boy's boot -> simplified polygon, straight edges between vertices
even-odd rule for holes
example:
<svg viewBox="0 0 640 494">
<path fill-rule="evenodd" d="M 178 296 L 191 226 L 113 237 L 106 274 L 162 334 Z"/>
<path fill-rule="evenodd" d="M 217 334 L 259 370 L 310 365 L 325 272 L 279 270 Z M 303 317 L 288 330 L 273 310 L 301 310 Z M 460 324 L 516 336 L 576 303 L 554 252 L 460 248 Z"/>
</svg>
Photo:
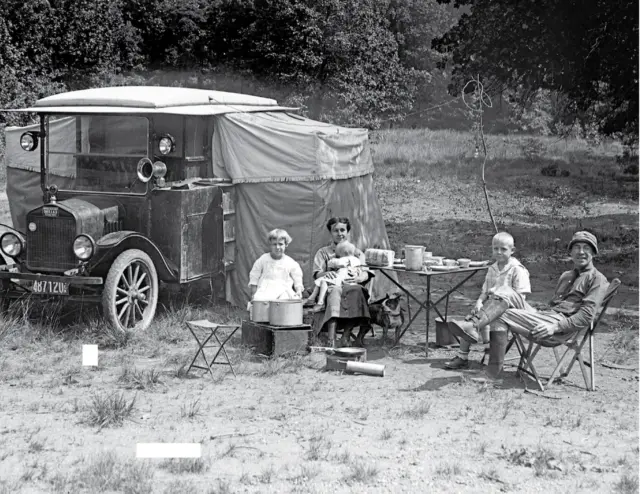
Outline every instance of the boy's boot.
<svg viewBox="0 0 640 494">
<path fill-rule="evenodd" d="M 458 355 L 453 359 L 444 363 L 444 368 L 452 370 L 469 369 L 469 364 L 468 357 L 470 352 L 470 348 L 471 344 L 465 340 L 461 340 Z"/>
<path fill-rule="evenodd" d="M 472 381 L 480 383 L 499 382 L 501 381 L 500 376 L 503 369 L 506 349 L 508 342 L 508 335 L 507 331 L 495 331 L 491 333 L 490 342 L 489 364 L 482 377 L 472 379 Z"/>
<path fill-rule="evenodd" d="M 480 339 L 479 331 L 486 326 L 500 317 L 509 307 L 507 302 L 500 299 L 492 298 L 486 302 L 482 309 L 477 314 L 472 316 L 469 320 L 449 320 L 448 323 L 449 330 L 458 337 L 463 338 L 473 344 L 477 343 Z"/>
</svg>

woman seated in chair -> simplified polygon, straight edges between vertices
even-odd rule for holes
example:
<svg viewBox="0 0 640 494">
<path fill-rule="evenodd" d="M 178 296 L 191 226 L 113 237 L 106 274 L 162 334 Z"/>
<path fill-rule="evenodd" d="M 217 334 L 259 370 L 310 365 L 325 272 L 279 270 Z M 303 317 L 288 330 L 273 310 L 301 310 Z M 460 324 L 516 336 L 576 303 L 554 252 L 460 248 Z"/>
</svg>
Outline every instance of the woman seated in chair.
<svg viewBox="0 0 640 494">
<path fill-rule="evenodd" d="M 334 336 L 339 328 L 343 330 L 340 346 L 349 346 L 352 329 L 358 325 L 360 329 L 356 338 L 356 345 L 362 346 L 364 335 L 371 329 L 368 302 L 369 295 L 367 290 L 364 286 L 374 274 L 364 269 L 357 272 L 354 276 L 346 278 L 340 286 L 332 286 L 329 290 L 326 299 L 326 308 L 317 327 L 318 334 L 326 324 L 330 336 Z M 335 257 L 335 249 L 338 244 L 349 239 L 351 228 L 350 220 L 345 217 L 333 217 L 327 223 L 327 228 L 331 234 L 332 241 L 326 246 L 319 249 L 314 257 L 313 275 L 314 279 L 336 276 L 336 272 L 329 269 L 329 261 Z M 354 254 L 364 263 L 364 254 L 357 248 Z"/>
</svg>

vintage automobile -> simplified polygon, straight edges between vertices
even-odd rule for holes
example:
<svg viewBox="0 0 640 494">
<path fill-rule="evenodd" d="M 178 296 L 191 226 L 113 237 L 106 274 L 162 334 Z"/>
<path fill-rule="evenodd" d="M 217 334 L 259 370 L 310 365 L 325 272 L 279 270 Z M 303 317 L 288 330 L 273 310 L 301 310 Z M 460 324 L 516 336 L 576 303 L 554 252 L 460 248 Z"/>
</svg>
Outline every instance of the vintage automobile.
<svg viewBox="0 0 640 494">
<path fill-rule="evenodd" d="M 275 101 L 246 95 L 183 88 L 129 87 L 97 89 L 65 93 L 38 100 L 34 107 L 21 110 L 37 113 L 40 123 L 19 135 L 19 145 L 25 152 L 39 153 L 40 183 L 43 204 L 28 211 L 14 222 L 23 225 L 1 225 L 0 248 L 4 257 L 14 260 L 0 267 L 0 307 L 5 310 L 10 300 L 28 293 L 42 297 L 63 296 L 71 300 L 100 303 L 105 317 L 114 326 L 121 329 L 145 329 L 155 315 L 160 282 L 181 284 L 207 278 L 218 292 L 224 287 L 226 272 L 233 267 L 234 245 L 233 191 L 229 179 L 212 177 L 211 154 L 212 115 L 236 111 L 280 110 Z M 19 188 L 19 177 L 13 179 L 12 185 Z"/>
<path fill-rule="evenodd" d="M 368 246 L 389 246 L 373 181 L 373 166 L 366 129 L 353 129 L 310 120 L 271 99 L 235 93 L 175 87 L 110 87 L 68 92 L 43 98 L 29 108 L 5 110 L 33 113 L 40 121 L 32 126 L 6 128 L 7 191 L 13 224 L 0 224 L 0 251 L 7 262 L 0 266 L 0 309 L 5 309 L 10 300 L 25 296 L 65 298 L 72 301 L 100 303 L 107 321 L 120 330 L 145 329 L 154 318 L 160 286 L 179 286 L 199 280 L 209 280 L 215 292 L 234 306 L 245 307 L 249 299 L 248 276 L 253 262 L 267 250 L 266 233 L 275 227 L 286 228 L 294 239 L 286 253 L 301 264 L 307 287 L 312 283 L 314 254 L 331 239 L 325 227 L 327 219 L 338 214 L 353 217 L 353 241 L 363 250 Z"/>
</svg>

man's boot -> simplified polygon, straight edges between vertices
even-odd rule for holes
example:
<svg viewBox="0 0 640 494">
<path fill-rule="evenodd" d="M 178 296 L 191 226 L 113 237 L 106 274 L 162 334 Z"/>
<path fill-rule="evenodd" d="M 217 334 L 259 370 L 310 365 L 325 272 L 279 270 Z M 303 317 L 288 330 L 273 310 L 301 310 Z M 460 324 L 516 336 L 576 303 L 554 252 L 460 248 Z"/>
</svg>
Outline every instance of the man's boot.
<svg viewBox="0 0 640 494">
<path fill-rule="evenodd" d="M 473 344 L 477 343 L 481 339 L 479 332 L 482 328 L 499 318 L 509 307 L 506 301 L 495 298 L 489 299 L 477 315 L 473 315 L 469 320 L 448 320 L 448 327 L 450 332 L 461 338 L 466 340 Z"/>
<path fill-rule="evenodd" d="M 508 336 L 507 331 L 492 331 L 490 337 L 489 359 L 489 363 L 483 377 L 473 378 L 472 381 L 480 383 L 499 382 L 501 381 L 500 376 L 503 369 L 506 350 L 508 342 Z"/>
</svg>

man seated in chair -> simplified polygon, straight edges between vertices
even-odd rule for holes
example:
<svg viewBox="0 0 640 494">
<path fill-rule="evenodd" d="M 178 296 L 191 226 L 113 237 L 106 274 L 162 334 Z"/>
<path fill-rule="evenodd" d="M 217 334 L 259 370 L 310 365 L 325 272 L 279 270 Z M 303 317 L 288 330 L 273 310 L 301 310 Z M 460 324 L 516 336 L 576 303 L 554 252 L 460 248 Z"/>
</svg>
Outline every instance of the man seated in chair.
<svg viewBox="0 0 640 494">
<path fill-rule="evenodd" d="M 593 257 L 598 254 L 597 238 L 589 232 L 581 231 L 574 234 L 568 246 L 574 269 L 562 273 L 548 309 L 537 310 L 525 304 L 520 294 L 509 288 L 500 288 L 478 313 L 467 320 L 449 320 L 449 327 L 456 335 L 472 343 L 476 343 L 480 337 L 480 329 L 491 323 L 489 364 L 484 376 L 476 381 L 483 382 L 498 381 L 503 367 L 507 341 L 507 331 L 516 332 L 529 339 L 538 341 L 546 339 L 566 341 L 577 332 L 589 327 L 603 298 L 608 285 L 607 278 L 593 266 Z"/>
</svg>

